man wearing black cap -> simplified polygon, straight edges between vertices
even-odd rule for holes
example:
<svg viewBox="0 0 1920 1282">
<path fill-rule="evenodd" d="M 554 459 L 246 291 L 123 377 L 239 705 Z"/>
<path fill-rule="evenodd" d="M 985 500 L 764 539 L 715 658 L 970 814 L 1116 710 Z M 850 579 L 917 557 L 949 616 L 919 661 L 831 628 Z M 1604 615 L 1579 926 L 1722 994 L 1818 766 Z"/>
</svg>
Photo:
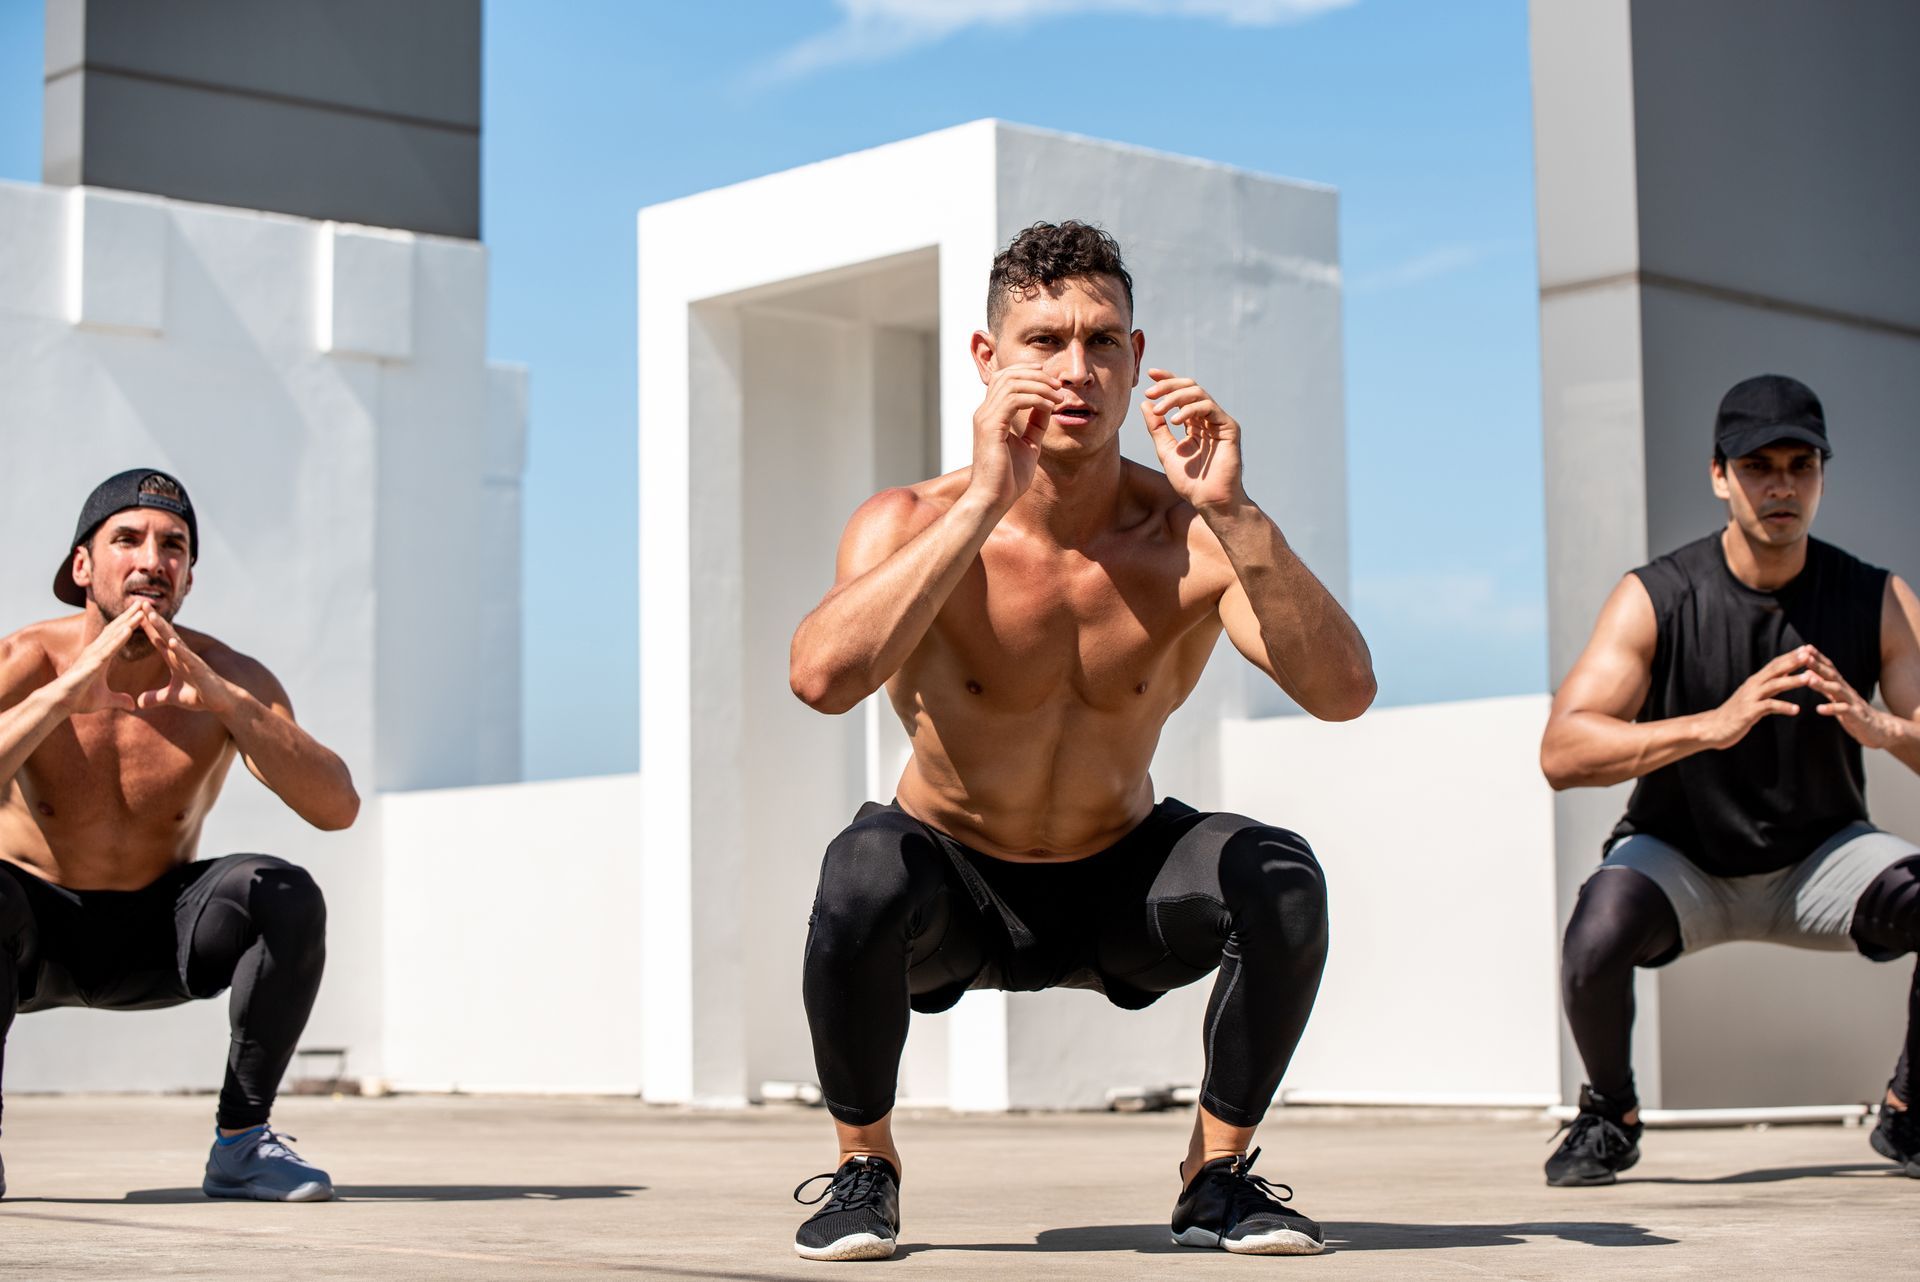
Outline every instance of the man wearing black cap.
<svg viewBox="0 0 1920 1282">
<path fill-rule="evenodd" d="M 183 486 L 165 473 L 143 468 L 111 477 L 90 495 L 54 580 L 55 596 L 81 613 L 31 625 L 0 641 L 0 1049 L 15 1013 L 65 1006 L 143 1010 L 231 991 L 231 1044 L 203 1188 L 209 1196 L 289 1201 L 325 1200 L 333 1194 L 327 1174 L 302 1160 L 267 1124 L 275 1094 L 312 1006 L 324 963 L 325 907 L 318 888 L 305 871 L 271 856 L 242 854 L 195 863 L 199 833 L 236 755 L 297 813 L 320 829 L 345 829 L 356 817 L 359 799 L 342 761 L 295 724 L 286 692 L 266 667 L 202 633 L 175 629 L 170 621 L 189 593 L 200 543 L 195 513 Z"/>
<path fill-rule="evenodd" d="M 1635 966 L 1656 967 L 1721 941 L 1762 940 L 1890 960 L 1920 948 L 1920 847 L 1871 826 L 1864 799 L 1863 748 L 1884 749 L 1920 773 L 1920 602 L 1903 580 L 1809 536 L 1831 455 L 1821 403 L 1805 385 L 1784 376 L 1765 375 L 1738 383 L 1723 399 L 1716 422 L 1711 484 L 1730 511 L 1725 528 L 1626 575 L 1608 599 L 1590 642 L 1555 696 L 1541 751 L 1542 769 L 1555 789 L 1639 780 L 1600 867 L 1583 886 L 1563 942 L 1563 998 L 1590 1079 L 1565 1139 L 1545 1164 L 1549 1184 L 1604 1185 L 1637 1161 L 1641 1128 L 1629 1056 Z M 1910 1111 L 1920 1053 L 1920 970 L 1915 972 L 1904 1047 L 1871 1140 L 1875 1149 L 1920 1179 L 1920 1126 Z M 1886 710 L 1871 705 L 1877 683 Z"/>
</svg>

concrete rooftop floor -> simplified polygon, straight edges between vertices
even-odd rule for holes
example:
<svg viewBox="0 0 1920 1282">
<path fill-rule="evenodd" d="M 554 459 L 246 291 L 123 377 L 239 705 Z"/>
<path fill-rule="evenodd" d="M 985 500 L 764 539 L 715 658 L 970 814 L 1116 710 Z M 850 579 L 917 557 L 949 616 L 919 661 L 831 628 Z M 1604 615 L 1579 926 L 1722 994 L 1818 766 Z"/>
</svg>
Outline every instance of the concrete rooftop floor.
<svg viewBox="0 0 1920 1282">
<path fill-rule="evenodd" d="M 906 1164 L 902 1249 L 891 1262 L 825 1265 L 794 1258 L 790 1234 L 805 1212 L 787 1198 L 796 1182 L 832 1164 L 827 1119 L 822 1112 L 691 1113 L 608 1099 L 412 1097 L 284 1100 L 276 1120 L 339 1185 L 340 1201 L 297 1206 L 207 1201 L 197 1189 L 212 1119 L 210 1098 L 70 1097 L 9 1098 L 3 1147 L 10 1197 L 0 1204 L 0 1275 L 35 1279 L 183 1277 L 497 1279 L 615 1276 L 706 1279 L 965 1278 L 1194 1278 L 1306 1272 L 1317 1278 L 1861 1278 L 1920 1274 L 1920 1181 L 1903 1178 L 1869 1149 L 1863 1128 L 1834 1126 L 1650 1132 L 1640 1166 L 1615 1188 L 1554 1191 L 1539 1175 L 1553 1125 L 1539 1118 L 1284 1109 L 1263 1128 L 1260 1173 L 1296 1186 L 1298 1206 L 1327 1225 L 1331 1250 L 1320 1258 L 1238 1257 L 1171 1247 L 1165 1228 L 1190 1115 L 912 1116 L 899 1124 Z"/>
</svg>

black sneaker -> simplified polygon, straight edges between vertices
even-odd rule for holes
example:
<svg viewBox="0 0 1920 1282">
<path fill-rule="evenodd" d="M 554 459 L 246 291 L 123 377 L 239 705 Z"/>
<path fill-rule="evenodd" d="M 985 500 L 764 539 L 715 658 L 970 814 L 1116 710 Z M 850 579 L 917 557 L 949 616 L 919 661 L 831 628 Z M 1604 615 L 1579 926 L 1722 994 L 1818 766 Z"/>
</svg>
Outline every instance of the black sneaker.
<svg viewBox="0 0 1920 1282">
<path fill-rule="evenodd" d="M 1320 1226 L 1301 1213 L 1284 1205 L 1294 1194 L 1289 1186 L 1279 1185 L 1285 1194 L 1275 1194 L 1275 1185 L 1249 1171 L 1261 1150 L 1246 1156 L 1221 1158 L 1206 1163 L 1185 1189 L 1175 1207 L 1172 1223 L 1172 1241 L 1178 1246 L 1217 1247 L 1237 1254 L 1314 1254 L 1324 1250 L 1324 1234 Z"/>
<path fill-rule="evenodd" d="M 1920 1121 L 1911 1105 L 1904 1111 L 1895 1110 L 1882 1102 L 1879 1121 L 1869 1139 L 1874 1150 L 1903 1168 L 1905 1175 L 1920 1179 Z"/>
<path fill-rule="evenodd" d="M 833 1173 L 823 1173 L 804 1181 L 794 1191 L 794 1199 L 804 1205 L 826 1202 L 796 1232 L 795 1250 L 803 1259 L 835 1261 L 889 1258 L 894 1253 L 900 1220 L 898 1173 L 890 1162 L 875 1156 L 854 1156 Z M 818 1178 L 830 1180 L 827 1190 L 814 1199 L 801 1199 L 801 1191 Z"/>
<path fill-rule="evenodd" d="M 1645 1128 L 1638 1122 L 1629 1125 L 1623 1121 L 1624 1114 L 1637 1106 L 1633 1101 L 1625 1104 L 1602 1095 L 1588 1086 L 1582 1086 L 1579 1114 L 1554 1134 L 1567 1136 L 1545 1163 L 1547 1184 L 1558 1187 L 1607 1185 L 1616 1182 L 1618 1172 L 1631 1168 L 1640 1158 L 1637 1142 Z"/>
</svg>

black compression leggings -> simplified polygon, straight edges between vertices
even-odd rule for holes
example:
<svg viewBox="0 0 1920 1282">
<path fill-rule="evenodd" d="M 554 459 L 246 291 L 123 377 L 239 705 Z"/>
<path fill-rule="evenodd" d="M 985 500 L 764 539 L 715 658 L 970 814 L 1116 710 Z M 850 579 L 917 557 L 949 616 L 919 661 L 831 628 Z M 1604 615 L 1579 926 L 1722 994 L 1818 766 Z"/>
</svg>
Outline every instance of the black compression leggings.
<svg viewBox="0 0 1920 1282">
<path fill-rule="evenodd" d="M 265 1123 L 318 991 L 325 958 L 325 906 L 320 890 L 305 870 L 268 855 L 239 855 L 182 866 L 138 892 L 74 891 L 51 886 L 11 864 L 0 862 L 0 1053 L 15 1013 L 78 1005 L 125 1010 L 163 1007 L 212 996 L 230 987 L 230 1048 L 216 1116 L 221 1127 L 242 1128 Z"/>
<path fill-rule="evenodd" d="M 1633 869 L 1615 866 L 1598 869 L 1583 886 L 1564 938 L 1562 984 L 1565 1012 L 1594 1090 L 1629 1104 L 1635 1099 L 1630 1062 L 1631 1029 L 1634 1016 L 1633 969 L 1671 961 L 1682 949 L 1678 921 L 1670 902 L 1653 881 Z M 1858 899 L 1850 933 L 1862 950 L 1883 958 L 1920 950 L 1920 856 L 1912 856 L 1882 871 Z M 1893 1081 L 1894 1094 L 1907 1103 L 1914 1102 L 1913 1066 L 1920 1061 L 1920 966 L 1918 962 L 1910 988 L 1905 1042 Z"/>
<path fill-rule="evenodd" d="M 827 849 L 806 950 L 803 987 L 822 1092 L 835 1119 L 853 1125 L 873 1124 L 891 1112 L 910 1009 L 945 1010 L 969 986 L 1029 990 L 1063 985 L 1099 988 L 1117 1005 L 1135 1009 L 1218 968 L 1202 1031 L 1206 1065 L 1200 1102 L 1229 1125 L 1256 1126 L 1269 1104 L 1309 1017 L 1327 951 L 1327 912 L 1322 873 L 1306 843 L 1294 834 L 1230 814 L 1202 814 L 1169 800 L 1117 846 L 1086 859 L 1059 864 L 1009 863 L 972 852 L 894 807 L 869 806 Z"/>
</svg>

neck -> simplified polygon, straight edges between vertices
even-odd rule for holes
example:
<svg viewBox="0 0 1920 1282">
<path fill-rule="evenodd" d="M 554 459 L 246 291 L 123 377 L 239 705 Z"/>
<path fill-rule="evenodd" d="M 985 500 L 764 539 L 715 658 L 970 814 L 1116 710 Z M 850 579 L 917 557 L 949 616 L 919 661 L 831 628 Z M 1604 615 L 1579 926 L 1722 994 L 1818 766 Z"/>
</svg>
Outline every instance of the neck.
<svg viewBox="0 0 1920 1282">
<path fill-rule="evenodd" d="M 1042 455 L 1031 485 L 1009 514 L 1019 527 L 1045 534 L 1063 548 L 1081 545 L 1114 525 L 1121 496 L 1124 462 L 1116 440 L 1095 454 L 1071 460 Z"/>
<path fill-rule="evenodd" d="M 117 690 L 119 681 L 126 679 L 126 674 L 163 662 L 153 645 L 144 632 L 136 630 L 125 646 L 115 655 L 113 663 L 114 674 L 109 681 Z M 80 648 L 84 649 L 92 644 L 111 622 L 90 602 L 83 617 Z M 134 688 L 142 688 L 136 680 Z"/>
<path fill-rule="evenodd" d="M 1729 569 L 1742 584 L 1759 591 L 1773 591 L 1785 586 L 1800 574 L 1806 563 L 1808 538 L 1804 536 L 1785 547 L 1757 542 L 1749 538 L 1736 521 L 1730 519 L 1721 541 Z"/>
</svg>

